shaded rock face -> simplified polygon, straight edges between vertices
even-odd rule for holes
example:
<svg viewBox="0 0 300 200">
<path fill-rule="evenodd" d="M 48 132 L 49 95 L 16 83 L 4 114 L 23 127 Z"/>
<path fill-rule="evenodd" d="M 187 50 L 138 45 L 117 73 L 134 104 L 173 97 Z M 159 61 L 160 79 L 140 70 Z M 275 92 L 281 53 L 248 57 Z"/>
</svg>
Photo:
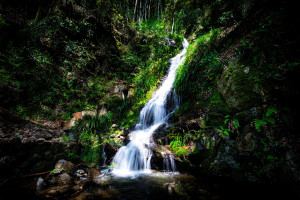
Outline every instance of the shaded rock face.
<svg viewBox="0 0 300 200">
<path fill-rule="evenodd" d="M 227 69 L 226 67 L 221 76 L 217 80 L 217 86 L 218 90 L 222 95 L 228 106 L 232 109 L 239 111 L 246 110 L 254 106 L 258 103 L 259 99 L 258 100 L 258 95 L 253 92 L 252 85 L 248 84 L 249 83 L 245 84 L 245 80 L 243 76 L 248 76 L 249 72 L 249 67 L 243 65 L 239 63 L 237 59 L 230 60 Z"/>
<path fill-rule="evenodd" d="M 153 142 L 156 144 L 163 145 L 167 145 L 169 141 L 168 140 L 168 132 L 167 128 L 168 128 L 166 124 L 163 124 L 157 128 L 154 132 L 152 138 Z"/>
<path fill-rule="evenodd" d="M 106 163 L 104 164 L 110 165 L 113 159 L 113 158 L 117 152 L 118 150 L 117 148 L 107 143 L 106 143 L 104 147 L 104 150 L 106 154 L 107 160 L 106 158 Z"/>
<path fill-rule="evenodd" d="M 15 175 L 16 173 L 26 174 L 51 170 L 51 166 L 55 164 L 57 160 L 67 158 L 69 153 L 75 153 L 79 154 L 80 148 L 77 144 L 67 143 L 61 140 L 61 136 L 65 133 L 58 125 L 56 127 L 49 123 L 49 126 L 43 125 L 48 123 L 44 122 L 40 123 L 39 121 L 29 121 L 23 120 L 16 116 L 10 113 L 0 109 L 0 177 L 9 177 Z"/>
</svg>

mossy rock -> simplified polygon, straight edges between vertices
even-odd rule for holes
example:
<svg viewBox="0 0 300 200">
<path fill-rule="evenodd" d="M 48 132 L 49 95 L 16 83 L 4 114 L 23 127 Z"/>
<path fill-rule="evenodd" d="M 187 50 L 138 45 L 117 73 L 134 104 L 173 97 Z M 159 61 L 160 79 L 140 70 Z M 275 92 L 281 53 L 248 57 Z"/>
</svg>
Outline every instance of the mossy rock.
<svg viewBox="0 0 300 200">
<path fill-rule="evenodd" d="M 250 108 L 255 106 L 259 101 L 258 95 L 254 93 L 253 89 L 254 85 L 250 80 L 251 72 L 250 67 L 240 64 L 239 60 L 234 58 L 234 59 L 229 60 L 228 67 L 224 69 L 224 70 L 221 76 L 217 78 L 217 86 L 218 90 L 222 95 L 229 108 L 238 111 L 246 110 Z"/>
</svg>

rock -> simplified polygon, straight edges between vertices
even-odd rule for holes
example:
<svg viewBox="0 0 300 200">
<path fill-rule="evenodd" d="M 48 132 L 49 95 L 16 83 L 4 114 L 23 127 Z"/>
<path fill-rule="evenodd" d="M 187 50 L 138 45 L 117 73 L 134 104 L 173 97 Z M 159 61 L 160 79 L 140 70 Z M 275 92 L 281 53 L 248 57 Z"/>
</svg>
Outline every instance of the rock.
<svg viewBox="0 0 300 200">
<path fill-rule="evenodd" d="M 246 110 L 252 107 L 257 103 L 259 99 L 258 95 L 253 92 L 253 88 L 249 84 L 243 84 L 249 82 L 247 78 L 244 74 L 244 71 L 248 68 L 238 62 L 240 61 L 236 59 L 231 59 L 228 64 L 228 68 L 225 68 L 221 76 L 217 80 L 217 86 L 218 90 L 222 95 L 228 106 L 232 109 L 238 110 L 239 111 Z M 249 74 L 252 72 L 250 70 Z"/>
<path fill-rule="evenodd" d="M 74 113 L 72 114 L 73 118 L 78 119 L 80 119 L 82 116 L 82 112 L 76 112 L 78 113 Z"/>
<path fill-rule="evenodd" d="M 174 193 L 176 188 L 180 188 L 180 184 L 178 184 L 174 182 L 170 183 L 165 183 L 164 186 L 168 191 L 170 194 Z"/>
<path fill-rule="evenodd" d="M 127 95 L 127 98 L 129 98 L 134 95 L 134 88 L 129 88 Z"/>
<path fill-rule="evenodd" d="M 39 178 L 37 182 L 37 190 L 41 190 L 42 189 L 47 185 L 44 179 L 40 177 Z"/>
<path fill-rule="evenodd" d="M 164 145 L 168 143 L 168 132 L 166 128 L 167 128 L 167 125 L 165 124 L 160 125 L 154 132 L 153 135 L 153 141 L 157 144 L 162 144 Z"/>
<path fill-rule="evenodd" d="M 95 168 L 91 168 L 88 172 L 87 178 L 90 180 L 97 178 L 101 174 L 99 169 Z"/>
<path fill-rule="evenodd" d="M 78 170 L 73 174 L 77 177 L 85 177 L 86 175 L 84 170 L 82 169 L 80 169 Z"/>
<path fill-rule="evenodd" d="M 93 117 L 97 115 L 97 110 L 94 110 L 90 111 L 82 111 L 82 117 L 85 116 L 93 116 Z"/>
<path fill-rule="evenodd" d="M 171 39 L 168 37 L 166 37 L 167 44 L 165 45 L 168 46 L 172 46 L 176 44 L 175 40 Z"/>
<path fill-rule="evenodd" d="M 238 136 L 237 141 L 237 145 L 239 153 L 239 155 L 249 155 L 255 150 L 256 146 L 255 139 L 254 141 L 253 135 L 255 135 L 251 132 L 247 132 L 249 133 L 243 133 L 239 135 Z"/>
<path fill-rule="evenodd" d="M 118 128 L 118 125 L 116 124 L 114 124 L 110 127 L 113 128 Z"/>
<path fill-rule="evenodd" d="M 107 112 L 107 108 L 105 106 L 101 106 L 103 107 L 99 110 L 99 115 L 101 116 L 106 115 L 108 111 Z"/>
<path fill-rule="evenodd" d="M 1 157 L 0 160 L 0 169 L 3 168 L 8 167 L 12 165 L 16 162 L 16 159 L 14 157 L 10 156 L 3 156 L 5 157 Z"/>
<path fill-rule="evenodd" d="M 125 134 L 124 130 L 121 130 L 116 137 L 118 138 L 124 136 L 125 136 Z"/>
<path fill-rule="evenodd" d="M 114 147 L 108 143 L 105 143 L 104 150 L 106 154 L 107 159 L 106 160 L 106 164 L 110 164 L 117 151 L 117 149 L 118 148 Z"/>
<path fill-rule="evenodd" d="M 133 96 L 134 92 L 134 88 L 130 87 L 132 86 L 127 86 L 120 84 L 121 85 L 116 85 L 112 87 L 111 86 L 110 93 L 106 95 L 108 96 L 106 97 L 113 97 L 122 98 L 123 100 L 128 98 L 132 96 Z"/>
<path fill-rule="evenodd" d="M 39 132 L 33 135 L 32 137 L 36 138 L 37 139 L 43 139 L 47 140 L 52 138 L 52 134 L 46 131 L 42 131 L 44 132 Z"/>
<path fill-rule="evenodd" d="M 61 174 L 57 177 L 59 177 L 59 185 L 67 185 L 72 183 L 72 177 L 68 174 L 66 173 L 62 173 L 64 174 Z"/>
<path fill-rule="evenodd" d="M 21 135 L 21 134 L 17 132 L 17 134 L 16 132 L 14 136 L 19 139 L 22 140 L 23 139 L 23 135 Z"/>
<path fill-rule="evenodd" d="M 64 172 L 69 173 L 71 173 L 71 175 L 74 171 L 76 166 L 72 163 L 72 162 L 61 159 L 61 160 L 58 161 L 55 166 L 55 171 L 54 169 L 53 174 L 58 174 L 64 171 Z"/>
<path fill-rule="evenodd" d="M 75 118 L 71 118 L 73 119 L 66 121 L 62 123 L 62 126 L 63 130 L 68 130 L 75 126 Z"/>
<path fill-rule="evenodd" d="M 72 178 L 69 174 L 65 173 L 61 173 L 63 174 L 55 175 L 51 176 L 51 177 L 50 181 L 49 181 L 51 185 L 57 185 L 55 186 L 59 185 L 59 186 L 72 184 L 73 183 L 73 179 Z"/>
</svg>

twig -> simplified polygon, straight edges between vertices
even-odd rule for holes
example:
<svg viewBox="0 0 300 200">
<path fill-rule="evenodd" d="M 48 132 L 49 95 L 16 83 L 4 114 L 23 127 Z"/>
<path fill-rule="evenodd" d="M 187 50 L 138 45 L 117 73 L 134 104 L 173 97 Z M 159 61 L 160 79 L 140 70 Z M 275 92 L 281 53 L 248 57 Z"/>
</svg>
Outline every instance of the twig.
<svg viewBox="0 0 300 200">
<path fill-rule="evenodd" d="M 51 172 L 52 171 L 48 171 L 44 172 L 38 173 L 22 176 L 21 178 L 25 178 L 28 177 L 41 175 L 46 174 Z"/>
<path fill-rule="evenodd" d="M 92 146 L 93 149 L 104 144 L 105 143 L 107 142 L 104 142 L 100 144 L 93 147 Z"/>
</svg>

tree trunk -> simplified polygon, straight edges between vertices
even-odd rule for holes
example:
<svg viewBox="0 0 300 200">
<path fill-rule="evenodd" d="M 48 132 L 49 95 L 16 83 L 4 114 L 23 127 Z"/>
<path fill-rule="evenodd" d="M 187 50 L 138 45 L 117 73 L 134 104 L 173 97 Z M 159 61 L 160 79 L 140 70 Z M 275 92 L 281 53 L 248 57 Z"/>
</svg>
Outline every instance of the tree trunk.
<svg viewBox="0 0 300 200">
<path fill-rule="evenodd" d="M 136 18 L 137 4 L 138 0 L 135 1 L 134 15 L 134 21 L 138 18 Z"/>
</svg>

